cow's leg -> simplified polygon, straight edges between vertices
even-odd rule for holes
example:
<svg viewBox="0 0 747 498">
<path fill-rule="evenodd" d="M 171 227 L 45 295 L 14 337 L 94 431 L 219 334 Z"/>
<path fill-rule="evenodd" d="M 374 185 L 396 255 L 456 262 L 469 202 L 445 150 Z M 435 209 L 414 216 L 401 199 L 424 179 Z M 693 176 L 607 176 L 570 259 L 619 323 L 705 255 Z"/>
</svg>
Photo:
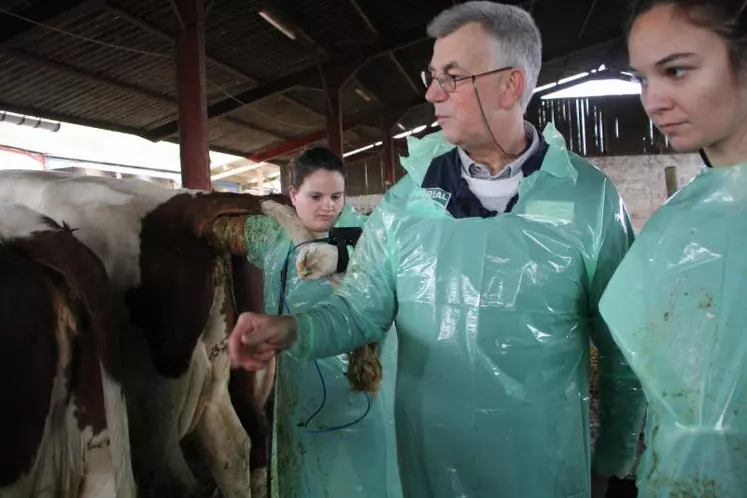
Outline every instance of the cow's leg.
<svg viewBox="0 0 747 498">
<path fill-rule="evenodd" d="M 229 391 L 234 409 L 248 435 L 251 442 L 250 460 L 251 476 L 251 486 L 253 498 L 266 498 L 268 494 L 268 471 L 270 455 L 271 426 L 265 411 L 265 406 L 270 396 L 274 382 L 275 363 L 273 360 L 270 366 L 261 372 L 251 373 L 241 370 L 232 370 L 229 385 Z"/>
<path fill-rule="evenodd" d="M 187 374 L 174 379 L 159 377 L 153 370 L 148 350 L 134 338 L 125 344 L 133 349 L 127 354 L 131 361 L 126 370 L 128 376 L 124 383 L 130 389 L 126 392 L 132 445 L 132 459 L 138 485 L 154 497 L 169 496 L 189 497 L 197 495 L 198 489 L 197 481 L 185 461 L 179 442 L 189 430 L 195 413 L 199 408 L 206 361 L 194 363 Z"/>
<path fill-rule="evenodd" d="M 225 498 L 250 498 L 250 466 L 249 459 L 251 444 L 248 436 L 231 404 L 226 386 L 215 394 L 205 408 L 202 416 L 196 426 L 195 431 L 201 450 L 210 466 L 212 475 Z"/>
<path fill-rule="evenodd" d="M 154 492 L 153 496 L 168 496 L 195 497 L 199 496 L 199 484 L 192 471 L 186 461 L 185 456 L 180 445 L 176 444 L 166 448 L 163 458 L 162 467 L 164 471 L 157 479 L 154 483 Z"/>
</svg>

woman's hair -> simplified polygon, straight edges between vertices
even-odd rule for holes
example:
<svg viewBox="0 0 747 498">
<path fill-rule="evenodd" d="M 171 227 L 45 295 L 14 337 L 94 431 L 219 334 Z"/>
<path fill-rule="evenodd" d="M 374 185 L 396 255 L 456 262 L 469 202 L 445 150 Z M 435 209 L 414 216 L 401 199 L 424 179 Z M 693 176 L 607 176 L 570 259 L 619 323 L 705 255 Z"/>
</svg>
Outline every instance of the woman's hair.
<svg viewBox="0 0 747 498">
<path fill-rule="evenodd" d="M 344 169 L 342 161 L 336 154 L 326 147 L 317 145 L 306 149 L 299 157 L 294 160 L 292 165 L 291 184 L 296 189 L 300 188 L 308 176 L 318 170 L 323 169 L 329 171 L 338 172 L 344 176 Z"/>
<path fill-rule="evenodd" d="M 640 0 L 632 3 L 633 8 L 632 13 L 625 27 L 627 37 L 635 20 L 641 15 L 653 8 L 660 5 L 668 5 L 673 7 L 678 15 L 684 16 L 687 21 L 695 26 L 709 30 L 721 37 L 727 45 L 732 67 L 736 75 L 747 75 L 747 0 Z"/>
</svg>

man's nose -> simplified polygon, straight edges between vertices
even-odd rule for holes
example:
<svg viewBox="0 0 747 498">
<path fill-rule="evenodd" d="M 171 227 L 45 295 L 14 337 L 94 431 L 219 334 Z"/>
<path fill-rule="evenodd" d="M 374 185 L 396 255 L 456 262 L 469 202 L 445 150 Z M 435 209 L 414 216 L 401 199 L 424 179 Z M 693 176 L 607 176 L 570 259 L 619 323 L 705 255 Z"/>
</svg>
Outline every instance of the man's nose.
<svg viewBox="0 0 747 498">
<path fill-rule="evenodd" d="M 442 102 L 448 98 L 448 94 L 441 87 L 437 80 L 434 79 L 431 83 L 426 90 L 425 97 L 428 102 L 433 103 Z"/>
</svg>

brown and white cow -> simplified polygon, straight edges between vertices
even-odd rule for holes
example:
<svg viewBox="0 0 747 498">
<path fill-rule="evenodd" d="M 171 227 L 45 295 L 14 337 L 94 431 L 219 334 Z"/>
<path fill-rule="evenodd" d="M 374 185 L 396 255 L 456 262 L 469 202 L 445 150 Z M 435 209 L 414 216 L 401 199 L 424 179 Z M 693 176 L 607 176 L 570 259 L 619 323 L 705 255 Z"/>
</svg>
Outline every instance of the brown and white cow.
<svg viewBox="0 0 747 498">
<path fill-rule="evenodd" d="M 124 366 L 123 379 L 127 401 L 133 467 L 138 486 L 159 496 L 196 496 L 197 483 L 188 467 L 179 443 L 191 433 L 224 497 L 249 497 L 251 469 L 259 492 L 266 481 L 268 432 L 262 405 L 269 395 L 274 370 L 256 378 L 244 372 L 231 373 L 225 345 L 237 315 L 231 262 L 243 261 L 245 254 L 243 233 L 224 236 L 237 224 L 224 222 L 229 219 L 264 212 L 285 221 L 294 241 L 308 240 L 307 235 L 284 196 L 257 197 L 239 194 L 166 189 L 144 181 L 86 177 L 57 172 L 5 171 L 0 172 L 0 201 L 23 203 L 61 223 L 65 222 L 74 228 L 74 234 L 100 258 L 117 293 L 123 298 L 129 311 L 129 326 L 120 342 Z M 331 273 L 337 264 L 335 248 L 319 243 L 302 248 L 298 264 L 323 268 L 308 277 Z M 282 204 L 260 202 L 271 198 Z"/>
<path fill-rule="evenodd" d="M 106 273 L 98 258 L 66 228 L 24 206 L 2 203 L 0 207 L 0 370 L 0 498 L 101 498 L 106 497 L 135 498 L 136 490 L 130 462 L 128 428 L 121 382 L 122 371 L 118 352 L 118 332 L 124 319 L 124 307 L 111 291 Z"/>
</svg>

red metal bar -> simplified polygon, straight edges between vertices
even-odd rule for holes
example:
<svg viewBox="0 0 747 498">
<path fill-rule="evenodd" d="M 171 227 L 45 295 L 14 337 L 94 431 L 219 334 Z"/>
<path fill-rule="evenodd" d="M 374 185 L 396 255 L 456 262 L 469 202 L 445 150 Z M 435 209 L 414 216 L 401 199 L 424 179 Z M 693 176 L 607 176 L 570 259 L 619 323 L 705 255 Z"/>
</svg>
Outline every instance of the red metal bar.
<svg viewBox="0 0 747 498">
<path fill-rule="evenodd" d="M 255 162 L 267 161 L 274 158 L 297 150 L 327 138 L 327 130 L 320 130 L 303 136 L 297 137 L 281 143 L 267 147 L 252 154 L 248 159 Z M 373 113 L 369 113 L 352 117 L 346 120 L 342 124 L 342 131 L 349 129 L 361 124 L 366 124 L 370 120 L 374 120 L 378 117 Z"/>
<path fill-rule="evenodd" d="M 209 190 L 211 186 L 209 163 L 207 132 L 207 112 L 205 82 L 204 22 L 203 0 L 179 0 L 178 5 L 185 29 L 177 37 L 177 69 L 179 108 L 178 116 L 182 177 L 183 187 Z"/>
<path fill-rule="evenodd" d="M 327 136 L 327 130 L 320 130 L 303 136 L 288 140 L 288 141 L 267 147 L 256 152 L 247 158 L 255 162 L 267 161 L 279 156 L 292 152 L 322 140 Z M 358 113 L 343 120 L 342 127 L 343 131 L 347 130 L 359 125 L 364 125 L 374 127 L 381 122 L 381 111 L 378 110 L 373 112 Z M 422 104 L 422 97 L 418 97 L 405 105 L 406 110 L 418 104 Z M 392 114 L 391 119 L 396 122 L 397 117 Z M 404 114 L 405 110 L 400 113 Z"/>
<path fill-rule="evenodd" d="M 310 134 L 287 141 L 261 150 L 248 157 L 249 161 L 258 162 L 267 161 L 276 157 L 292 152 L 326 138 L 326 131 L 318 131 Z"/>
</svg>

